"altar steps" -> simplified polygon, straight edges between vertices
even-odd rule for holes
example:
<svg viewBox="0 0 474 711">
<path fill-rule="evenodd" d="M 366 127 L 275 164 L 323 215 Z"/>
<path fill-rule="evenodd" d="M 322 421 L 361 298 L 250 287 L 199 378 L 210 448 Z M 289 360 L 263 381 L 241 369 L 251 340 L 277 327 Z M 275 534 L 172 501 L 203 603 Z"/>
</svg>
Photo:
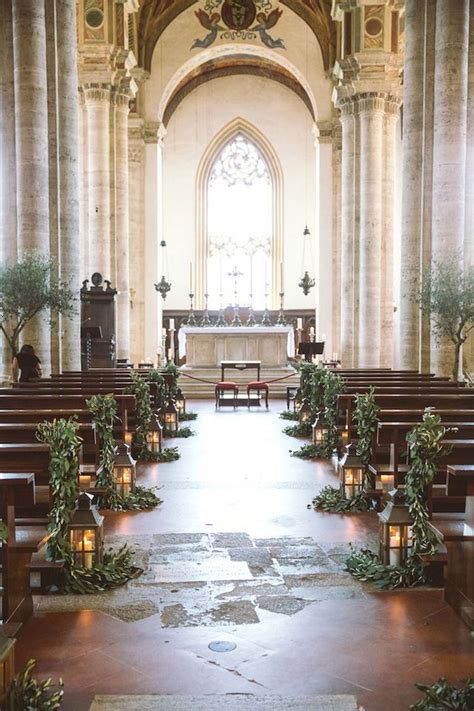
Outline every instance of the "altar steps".
<svg viewBox="0 0 474 711">
<path fill-rule="evenodd" d="M 182 376 L 179 383 L 186 397 L 207 399 L 215 397 L 215 384 L 221 381 L 221 368 L 188 368 L 184 366 L 181 370 Z M 299 385 L 299 374 L 291 367 L 283 368 L 279 367 L 271 368 L 262 367 L 260 379 L 269 383 L 269 395 L 271 399 L 277 399 L 286 398 L 286 387 Z M 228 370 L 225 376 L 227 380 L 232 380 L 240 385 L 240 395 L 246 397 L 246 384 L 256 379 L 256 372 L 251 370 L 246 371 Z M 283 376 L 285 379 L 274 382 L 269 382 Z"/>
</svg>

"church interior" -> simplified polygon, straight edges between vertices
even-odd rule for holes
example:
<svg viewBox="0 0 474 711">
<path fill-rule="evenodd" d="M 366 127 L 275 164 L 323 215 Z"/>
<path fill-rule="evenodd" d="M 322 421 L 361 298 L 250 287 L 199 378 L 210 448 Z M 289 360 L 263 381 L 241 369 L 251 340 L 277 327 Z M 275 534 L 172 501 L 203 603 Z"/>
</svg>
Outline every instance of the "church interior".
<svg viewBox="0 0 474 711">
<path fill-rule="evenodd" d="M 0 0 L 0 689 L 0 706 L 7 711 L 258 710 L 333 711 L 474 710 L 474 0 Z"/>
</svg>

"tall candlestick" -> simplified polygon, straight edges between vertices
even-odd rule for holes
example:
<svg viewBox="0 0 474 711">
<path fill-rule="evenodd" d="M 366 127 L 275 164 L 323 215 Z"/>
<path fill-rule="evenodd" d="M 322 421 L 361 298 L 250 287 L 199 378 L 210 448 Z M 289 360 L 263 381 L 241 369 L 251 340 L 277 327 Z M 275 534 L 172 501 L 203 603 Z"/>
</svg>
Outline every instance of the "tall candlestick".
<svg viewBox="0 0 474 711">
<path fill-rule="evenodd" d="M 170 318 L 169 323 L 169 328 L 170 330 L 174 330 L 175 328 L 175 320 L 172 318 Z"/>
<path fill-rule="evenodd" d="M 190 293 L 193 293 L 193 273 L 192 275 L 193 267 L 192 262 L 190 262 Z"/>
<path fill-rule="evenodd" d="M 219 294 L 222 294 L 222 257 L 219 257 Z"/>
<path fill-rule="evenodd" d="M 283 267 L 283 263 L 281 260 L 280 265 L 280 274 L 281 288 L 281 292 L 284 292 L 284 276 Z"/>
</svg>

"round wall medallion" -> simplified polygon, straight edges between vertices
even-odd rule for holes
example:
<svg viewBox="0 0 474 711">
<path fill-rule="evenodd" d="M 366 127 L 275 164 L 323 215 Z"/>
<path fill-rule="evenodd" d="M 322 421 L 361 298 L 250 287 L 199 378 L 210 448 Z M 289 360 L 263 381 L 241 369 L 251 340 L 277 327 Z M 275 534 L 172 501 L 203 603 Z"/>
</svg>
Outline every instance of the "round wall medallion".
<svg viewBox="0 0 474 711">
<path fill-rule="evenodd" d="M 366 22 L 365 27 L 366 33 L 371 37 L 377 37 L 382 33 L 383 29 L 383 24 L 381 20 L 377 18 L 371 18 Z"/>
<path fill-rule="evenodd" d="M 212 651 L 221 653 L 233 651 L 237 646 L 235 643 L 226 641 L 212 641 L 207 647 Z"/>
<path fill-rule="evenodd" d="M 97 272 L 95 272 L 91 277 L 91 281 L 94 286 L 97 287 L 101 286 L 103 282 L 103 278 L 101 274 Z"/>
<path fill-rule="evenodd" d="M 86 12 L 85 19 L 87 24 L 90 28 L 95 29 L 99 28 L 102 24 L 104 20 L 104 14 L 102 10 L 98 8 L 92 8 Z"/>
</svg>

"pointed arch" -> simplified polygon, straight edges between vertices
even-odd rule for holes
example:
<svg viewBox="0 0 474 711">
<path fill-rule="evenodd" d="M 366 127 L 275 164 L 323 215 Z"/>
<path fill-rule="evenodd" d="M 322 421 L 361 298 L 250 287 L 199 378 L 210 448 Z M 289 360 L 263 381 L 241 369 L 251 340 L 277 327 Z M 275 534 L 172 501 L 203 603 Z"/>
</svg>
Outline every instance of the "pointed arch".
<svg viewBox="0 0 474 711">
<path fill-rule="evenodd" d="M 223 148 L 237 135 L 242 135 L 255 145 L 265 159 L 272 179 L 272 223 L 271 250 L 272 264 L 271 273 L 272 279 L 271 308 L 276 308 L 278 303 L 278 294 L 280 290 L 280 271 L 279 266 L 283 259 L 283 174 L 279 159 L 272 145 L 260 130 L 242 117 L 237 117 L 226 125 L 216 134 L 207 147 L 202 157 L 197 171 L 196 190 L 196 243 L 195 247 L 196 261 L 196 301 L 198 308 L 202 308 L 207 286 L 207 260 L 209 248 L 208 239 L 208 187 L 210 173 L 217 157 Z"/>
</svg>

